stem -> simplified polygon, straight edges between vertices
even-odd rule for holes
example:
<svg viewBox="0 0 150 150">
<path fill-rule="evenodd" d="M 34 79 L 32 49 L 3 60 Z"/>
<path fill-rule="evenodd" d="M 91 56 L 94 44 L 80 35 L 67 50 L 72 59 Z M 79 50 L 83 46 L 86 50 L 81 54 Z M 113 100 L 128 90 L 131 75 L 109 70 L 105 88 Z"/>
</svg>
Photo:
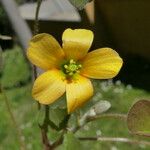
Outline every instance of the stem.
<svg viewBox="0 0 150 150">
<path fill-rule="evenodd" d="M 105 118 L 112 118 L 117 119 L 126 120 L 126 117 L 128 117 L 124 114 L 115 114 L 111 113 L 109 114 L 103 114 L 90 117 L 87 118 L 87 122 L 93 121 L 98 119 Z"/>
<path fill-rule="evenodd" d="M 45 116 L 44 121 L 42 126 L 40 126 L 41 129 L 42 139 L 44 146 L 45 150 L 52 150 L 51 144 L 49 142 L 47 134 L 48 130 L 48 127 L 49 123 L 48 125 L 49 119 L 49 106 L 46 105 L 45 108 Z"/>
<path fill-rule="evenodd" d="M 53 149 L 54 149 L 63 143 L 64 137 L 65 132 L 66 134 L 66 130 L 63 130 L 62 134 L 58 140 L 52 145 Z"/>
<path fill-rule="evenodd" d="M 62 124 L 61 122 L 59 127 L 57 127 L 49 118 L 49 106 L 45 106 L 45 116 L 44 121 L 42 126 L 40 126 L 42 135 L 42 140 L 45 147 L 45 150 L 52 150 L 56 148 L 57 147 L 62 144 L 64 138 L 64 134 L 65 134 L 67 130 L 67 126 L 70 116 L 71 115 L 67 115 L 62 122 Z M 48 128 L 49 126 L 54 129 L 57 130 L 62 130 L 62 133 L 60 137 L 52 144 L 50 144 L 47 136 L 48 130 Z"/>
<path fill-rule="evenodd" d="M 37 0 L 37 6 L 35 16 L 34 29 L 34 35 L 36 35 L 39 31 L 39 19 L 38 19 L 40 8 L 42 1 L 43 0 Z"/>
<path fill-rule="evenodd" d="M 71 115 L 67 115 L 62 122 L 61 124 L 60 122 L 60 127 L 59 128 L 63 130 L 62 133 L 60 137 L 52 146 L 54 149 L 63 143 L 64 137 L 64 135 L 67 131 L 67 127 L 70 116 Z"/>
<path fill-rule="evenodd" d="M 126 120 L 126 117 L 128 117 L 124 114 L 114 114 L 110 113 L 112 114 L 102 114 L 94 116 L 88 116 L 85 120 L 85 121 L 82 125 L 78 125 L 73 131 L 73 133 L 75 133 L 82 128 L 88 123 L 92 121 L 94 121 L 98 119 L 105 118 L 110 118 L 117 119 Z"/>
<path fill-rule="evenodd" d="M 39 30 L 39 19 L 38 19 L 40 8 L 42 1 L 43 0 L 37 0 L 37 6 L 35 16 L 34 29 L 33 31 L 34 35 L 38 34 Z M 33 79 L 34 81 L 37 77 L 37 70 L 35 66 L 33 64 Z M 38 103 L 38 108 L 40 108 L 40 106 Z"/>
<path fill-rule="evenodd" d="M 5 103 L 9 114 L 13 124 L 17 132 L 17 136 L 20 144 L 20 148 L 21 150 L 25 150 L 26 148 L 25 149 L 25 144 L 23 140 L 22 139 L 23 135 L 16 121 L 13 113 L 10 106 L 7 96 L 5 93 L 5 92 L 1 86 L 0 88 L 1 92 L 4 98 Z"/>
<path fill-rule="evenodd" d="M 84 141 L 97 141 L 112 142 L 120 142 L 132 144 L 139 144 L 140 145 L 141 144 L 150 146 L 150 142 L 146 141 L 134 140 L 128 138 L 120 137 L 80 137 L 77 139 Z"/>
<path fill-rule="evenodd" d="M 34 29 L 33 33 L 34 31 L 34 35 L 38 34 L 39 30 L 39 19 L 38 19 L 40 8 L 42 1 L 43 0 L 37 0 L 37 6 L 35 16 Z M 32 79 L 33 81 L 37 78 L 38 74 L 37 76 L 37 71 L 36 66 L 32 65 L 33 76 Z M 41 107 L 41 106 L 39 102 L 37 102 L 38 108 L 39 111 Z"/>
</svg>

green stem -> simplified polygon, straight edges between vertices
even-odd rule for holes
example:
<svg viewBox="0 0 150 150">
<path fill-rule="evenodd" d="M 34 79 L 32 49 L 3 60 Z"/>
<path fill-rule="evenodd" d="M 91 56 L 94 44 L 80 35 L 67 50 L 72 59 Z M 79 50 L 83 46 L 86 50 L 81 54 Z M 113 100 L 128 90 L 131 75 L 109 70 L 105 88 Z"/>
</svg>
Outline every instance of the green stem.
<svg viewBox="0 0 150 150">
<path fill-rule="evenodd" d="M 17 132 L 17 136 L 20 143 L 20 148 L 21 150 L 25 150 L 26 148 L 25 149 L 25 144 L 23 140 L 22 139 L 23 135 L 20 128 L 17 123 L 16 121 L 13 113 L 10 106 L 9 101 L 6 94 L 5 93 L 5 92 L 1 86 L 0 89 L 0 90 L 4 98 L 5 103 L 9 114 L 13 124 Z"/>
</svg>

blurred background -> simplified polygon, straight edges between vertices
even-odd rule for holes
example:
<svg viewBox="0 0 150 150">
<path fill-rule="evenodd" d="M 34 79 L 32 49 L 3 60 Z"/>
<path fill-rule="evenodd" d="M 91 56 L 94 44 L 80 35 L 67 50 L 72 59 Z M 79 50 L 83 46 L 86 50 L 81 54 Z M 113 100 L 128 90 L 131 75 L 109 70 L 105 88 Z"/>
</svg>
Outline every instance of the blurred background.
<svg viewBox="0 0 150 150">
<path fill-rule="evenodd" d="M 93 31 L 95 36 L 91 50 L 103 47 L 110 47 L 116 50 L 124 60 L 124 64 L 118 76 L 112 80 L 95 81 L 95 95 L 92 100 L 106 100 L 110 102 L 112 106 L 108 112 L 118 112 L 126 114 L 133 103 L 140 99 L 150 99 L 150 32 L 150 20 L 149 16 L 150 12 L 150 2 L 146 0 L 96 0 L 86 5 L 85 9 L 79 11 L 74 7 L 70 3 L 68 0 L 43 0 L 39 15 L 40 33 L 44 32 L 52 34 L 61 44 L 61 36 L 63 31 L 67 28 L 86 28 Z M 24 136 L 22 137 L 26 144 L 28 150 L 41 150 L 42 146 L 38 123 L 37 123 L 40 118 L 40 112 L 37 111 L 37 104 L 32 100 L 31 95 L 32 82 L 31 68 L 24 54 L 25 50 L 24 44 L 13 25 L 9 15 L 1 0 L 0 3 L 0 45 L 3 50 L 3 68 L 0 74 L 0 81 L 5 90 L 14 113 L 16 117 Z M 92 122 L 85 126 L 82 132 L 78 131 L 77 135 L 90 136 L 98 135 L 109 136 L 119 136 L 134 137 L 129 134 L 126 124 L 123 121 L 105 118 L 105 119 Z M 1 103 L 0 108 L 0 150 L 18 150 L 18 141 L 15 135 L 15 132 L 4 102 L 1 94 L 0 99 Z M 84 142 L 81 147 L 81 149 L 104 150 L 149 150 L 149 148 L 144 145 L 134 145 L 119 143 L 112 143 L 98 142 Z M 15 2 L 16 6 L 20 16 L 26 22 L 29 31 L 33 32 L 36 4 L 36 0 L 9 0 Z M 48 137 L 52 140 L 56 139 L 55 131 L 51 131 Z M 21 34 L 25 34 L 27 30 L 20 25 Z M 72 146 L 69 150 L 76 150 L 76 146 Z M 19 21 L 19 18 L 14 21 Z M 59 149 L 64 149 L 60 147 Z"/>
</svg>

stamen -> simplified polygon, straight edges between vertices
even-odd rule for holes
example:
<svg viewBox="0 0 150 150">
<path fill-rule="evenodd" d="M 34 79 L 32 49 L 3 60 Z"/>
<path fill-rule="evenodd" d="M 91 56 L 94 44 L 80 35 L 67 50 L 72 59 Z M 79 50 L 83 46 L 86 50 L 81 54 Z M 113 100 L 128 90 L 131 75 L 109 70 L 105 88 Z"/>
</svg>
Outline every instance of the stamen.
<svg viewBox="0 0 150 150">
<path fill-rule="evenodd" d="M 66 65 L 64 65 L 64 68 L 67 69 L 69 67 Z"/>
<path fill-rule="evenodd" d="M 72 76 L 76 73 L 77 73 L 81 72 L 78 70 L 82 68 L 82 66 L 83 65 L 79 64 L 72 59 L 70 59 L 68 63 L 67 63 L 63 66 L 64 68 L 64 73 L 70 76 Z"/>
</svg>

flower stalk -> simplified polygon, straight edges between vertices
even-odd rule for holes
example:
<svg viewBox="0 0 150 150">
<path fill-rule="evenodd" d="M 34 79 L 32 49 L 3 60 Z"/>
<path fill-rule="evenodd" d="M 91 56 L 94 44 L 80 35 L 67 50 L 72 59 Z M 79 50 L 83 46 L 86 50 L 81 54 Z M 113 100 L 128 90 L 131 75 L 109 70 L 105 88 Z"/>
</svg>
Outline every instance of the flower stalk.
<svg viewBox="0 0 150 150">
<path fill-rule="evenodd" d="M 115 113 L 114 114 L 112 113 L 108 114 L 101 114 L 93 116 L 87 116 L 87 118 L 85 118 L 83 123 L 82 124 L 78 124 L 78 126 L 77 126 L 73 129 L 73 133 L 75 133 L 79 130 L 83 128 L 86 124 L 92 121 L 94 121 L 98 119 L 106 118 L 119 119 L 125 121 L 126 121 L 127 115 L 123 114 L 121 114 L 117 113 L 119 114 Z"/>
<path fill-rule="evenodd" d="M 39 31 L 39 18 L 38 20 L 40 8 L 42 1 L 43 0 L 37 0 L 37 6 L 35 16 L 34 29 L 34 35 L 36 35 Z"/>
</svg>

